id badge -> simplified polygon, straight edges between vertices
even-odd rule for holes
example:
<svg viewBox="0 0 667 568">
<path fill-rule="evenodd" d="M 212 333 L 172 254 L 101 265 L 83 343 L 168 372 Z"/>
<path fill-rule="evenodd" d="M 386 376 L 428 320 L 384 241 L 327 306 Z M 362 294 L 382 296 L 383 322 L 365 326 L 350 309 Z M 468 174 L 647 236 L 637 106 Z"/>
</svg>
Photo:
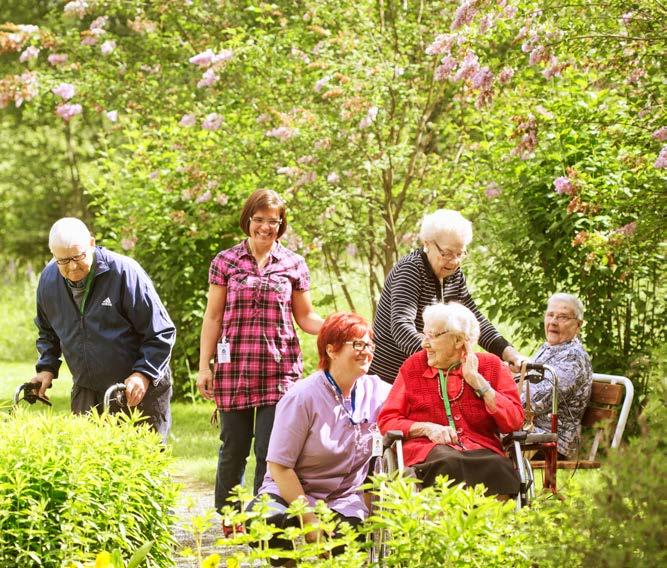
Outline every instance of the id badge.
<svg viewBox="0 0 667 568">
<path fill-rule="evenodd" d="M 382 436 L 376 426 L 372 433 L 372 457 L 381 457 L 382 455 L 383 447 Z"/>
<path fill-rule="evenodd" d="M 218 363 L 222 364 L 231 362 L 230 350 L 230 346 L 226 338 L 223 338 L 217 345 Z"/>
</svg>

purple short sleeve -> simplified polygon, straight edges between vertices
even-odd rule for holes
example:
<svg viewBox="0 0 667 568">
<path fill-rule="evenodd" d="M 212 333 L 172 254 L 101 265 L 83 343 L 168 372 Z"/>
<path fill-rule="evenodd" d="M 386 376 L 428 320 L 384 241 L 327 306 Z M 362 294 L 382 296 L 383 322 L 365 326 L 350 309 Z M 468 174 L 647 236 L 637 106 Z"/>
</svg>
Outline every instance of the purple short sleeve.
<svg viewBox="0 0 667 568">
<path fill-rule="evenodd" d="M 209 284 L 221 286 L 227 286 L 227 277 L 226 270 L 227 264 L 221 252 L 212 260 L 209 271 Z"/>
<path fill-rule="evenodd" d="M 296 463 L 300 456 L 310 428 L 310 408 L 307 404 L 307 397 L 300 397 L 296 391 L 289 391 L 278 404 L 276 412 L 266 459 L 289 468 L 294 468 Z"/>
</svg>

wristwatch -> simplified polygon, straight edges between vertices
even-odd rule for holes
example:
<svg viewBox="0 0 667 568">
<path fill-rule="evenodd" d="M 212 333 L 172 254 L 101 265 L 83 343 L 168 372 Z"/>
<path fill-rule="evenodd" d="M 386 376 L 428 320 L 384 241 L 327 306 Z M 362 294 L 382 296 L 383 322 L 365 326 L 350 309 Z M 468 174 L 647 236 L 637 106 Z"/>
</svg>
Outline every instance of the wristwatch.
<svg viewBox="0 0 667 568">
<path fill-rule="evenodd" d="M 479 398 L 483 398 L 484 395 L 492 388 L 489 383 L 485 381 L 485 383 L 481 388 L 477 389 L 475 389 L 475 393 Z"/>
</svg>

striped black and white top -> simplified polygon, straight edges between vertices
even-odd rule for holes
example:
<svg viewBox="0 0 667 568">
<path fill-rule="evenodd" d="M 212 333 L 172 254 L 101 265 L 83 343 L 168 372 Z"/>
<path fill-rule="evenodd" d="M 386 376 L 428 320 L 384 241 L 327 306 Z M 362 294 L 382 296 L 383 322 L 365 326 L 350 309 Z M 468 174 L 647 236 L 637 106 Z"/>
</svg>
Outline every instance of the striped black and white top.
<svg viewBox="0 0 667 568">
<path fill-rule="evenodd" d="M 474 313 L 480 325 L 480 333 L 479 344 L 486 350 L 500 357 L 509 343 L 481 313 L 471 297 L 463 274 L 460 269 L 448 277 L 441 283 L 434 273 L 423 250 L 418 249 L 400 259 L 390 272 L 387 278 L 381 295 L 373 325 L 376 349 L 369 373 L 378 375 L 385 381 L 393 383 L 403 362 L 411 355 L 421 349 L 421 338 L 419 334 L 423 331 L 422 313 L 426 306 L 440 302 L 456 301 L 464 305 Z"/>
</svg>

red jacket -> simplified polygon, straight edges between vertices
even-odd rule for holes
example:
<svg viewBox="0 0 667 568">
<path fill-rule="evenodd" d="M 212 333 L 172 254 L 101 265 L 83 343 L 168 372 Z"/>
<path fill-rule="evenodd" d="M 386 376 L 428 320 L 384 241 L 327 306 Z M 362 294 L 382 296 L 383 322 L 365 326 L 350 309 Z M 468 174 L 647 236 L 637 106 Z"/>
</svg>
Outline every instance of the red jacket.
<svg viewBox="0 0 667 568">
<path fill-rule="evenodd" d="M 523 425 L 524 413 L 517 387 L 509 370 L 497 356 L 487 353 L 477 353 L 479 364 L 478 370 L 496 392 L 496 411 L 492 414 L 463 378 L 461 368 L 450 371 L 447 388 L 452 414 L 462 446 L 450 445 L 453 449 L 463 450 L 488 449 L 504 456 L 498 434 L 517 430 Z M 410 428 L 414 422 L 429 422 L 447 425 L 448 421 L 439 389 L 438 370 L 428 366 L 426 352 L 422 350 L 408 358 L 402 366 L 378 418 L 378 425 L 383 434 L 390 430 L 401 430 L 405 437 L 404 448 L 404 461 L 407 466 L 423 462 L 436 444 L 426 437 L 408 439 Z"/>
</svg>

